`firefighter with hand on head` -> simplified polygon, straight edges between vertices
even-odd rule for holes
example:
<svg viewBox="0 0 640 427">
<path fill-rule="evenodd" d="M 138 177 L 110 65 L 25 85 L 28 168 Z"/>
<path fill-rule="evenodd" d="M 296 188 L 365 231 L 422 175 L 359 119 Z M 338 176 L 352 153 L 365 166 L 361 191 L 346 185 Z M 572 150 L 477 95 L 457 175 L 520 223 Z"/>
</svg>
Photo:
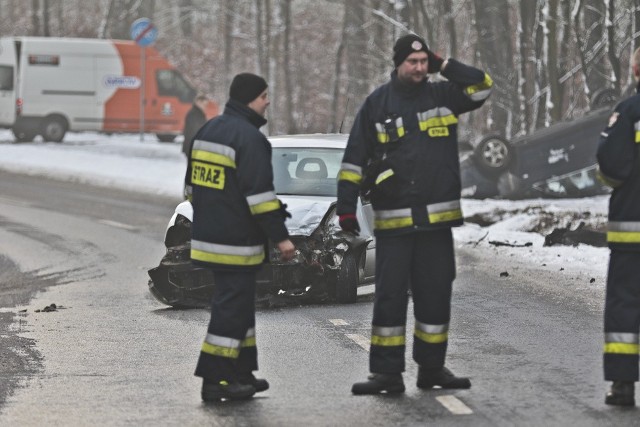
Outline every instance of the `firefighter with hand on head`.
<svg viewBox="0 0 640 427">
<path fill-rule="evenodd" d="M 353 384 L 353 394 L 402 393 L 405 389 L 402 373 L 405 369 L 405 334 L 409 288 L 414 302 L 415 324 L 413 343 L 413 359 L 419 365 L 417 387 L 428 390 L 435 386 L 446 388 L 470 388 L 469 378 L 456 377 L 445 367 L 452 289 L 455 272 L 454 252 L 451 227 L 462 225 L 463 219 L 460 204 L 461 189 L 457 137 L 458 116 L 481 107 L 491 93 L 492 79 L 482 71 L 452 59 L 444 60 L 429 50 L 424 40 L 410 33 L 395 42 L 393 59 L 395 66 L 390 81 L 374 90 L 366 99 L 355 119 L 348 141 L 338 179 L 338 196 L 337 211 L 342 230 L 358 233 L 359 228 L 356 208 L 359 192 L 366 191 L 374 209 L 376 245 L 376 273 L 369 367 L 371 374 L 367 381 Z M 430 82 L 427 73 L 439 73 L 448 81 Z"/>
<path fill-rule="evenodd" d="M 266 80 L 254 74 L 243 73 L 235 76 L 230 87 L 230 97 L 223 114 L 209 121 L 196 133 L 190 153 L 185 182 L 186 195 L 191 198 L 193 207 L 191 257 L 193 264 L 212 269 L 215 285 L 211 305 L 211 318 L 194 375 L 204 378 L 201 393 L 203 401 L 217 401 L 223 399 L 244 399 L 270 387 L 266 380 L 256 378 L 252 372 L 258 369 L 255 329 L 255 303 L 256 273 L 269 255 L 265 250 L 268 240 L 276 243 L 281 259 L 288 260 L 294 256 L 295 249 L 284 223 L 288 212 L 277 198 L 274 190 L 270 143 L 258 129 L 266 123 L 264 116 L 269 102 Z"/>
<path fill-rule="evenodd" d="M 607 235 L 610 257 L 607 278 L 604 318 L 604 376 L 606 381 L 612 381 L 611 387 L 605 398 L 608 405 L 635 406 L 634 387 L 639 378 L 640 279 L 640 85 L 638 83 L 637 94 L 623 101 L 616 106 L 607 126 L 601 134 L 597 154 L 599 177 L 613 188 L 609 204 Z M 640 48 L 632 56 L 632 70 L 636 82 L 640 82 Z"/>
</svg>

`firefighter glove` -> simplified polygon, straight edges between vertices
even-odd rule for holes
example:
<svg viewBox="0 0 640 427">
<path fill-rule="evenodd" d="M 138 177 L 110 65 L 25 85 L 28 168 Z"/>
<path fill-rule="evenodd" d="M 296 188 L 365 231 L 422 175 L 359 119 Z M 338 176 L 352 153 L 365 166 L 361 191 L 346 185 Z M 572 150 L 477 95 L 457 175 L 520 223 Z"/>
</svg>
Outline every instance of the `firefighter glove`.
<svg viewBox="0 0 640 427">
<path fill-rule="evenodd" d="M 287 208 L 287 204 L 286 204 L 281 201 L 279 201 L 280 205 L 279 211 L 283 218 L 285 220 L 292 217 L 292 214 L 285 208 Z"/>
<path fill-rule="evenodd" d="M 430 50 L 427 50 L 428 58 L 428 68 L 427 72 L 430 74 L 440 72 L 441 67 L 444 61 L 442 57 L 435 53 Z"/>
<path fill-rule="evenodd" d="M 357 236 L 359 235 L 360 228 L 355 214 L 343 214 L 339 216 L 339 224 L 343 231 L 352 233 Z"/>
</svg>

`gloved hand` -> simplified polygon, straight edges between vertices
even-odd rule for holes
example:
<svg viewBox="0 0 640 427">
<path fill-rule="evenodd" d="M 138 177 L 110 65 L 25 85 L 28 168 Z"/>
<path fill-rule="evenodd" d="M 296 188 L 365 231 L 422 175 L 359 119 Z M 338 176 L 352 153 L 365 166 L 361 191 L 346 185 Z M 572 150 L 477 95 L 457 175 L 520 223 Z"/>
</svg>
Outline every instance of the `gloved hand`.
<svg viewBox="0 0 640 427">
<path fill-rule="evenodd" d="M 288 205 L 279 200 L 280 206 L 279 211 L 283 218 L 285 220 L 292 217 L 291 213 L 286 209 Z"/>
<path fill-rule="evenodd" d="M 349 232 L 355 234 L 353 235 L 359 236 L 360 228 L 355 214 L 343 214 L 339 216 L 339 224 L 343 231 Z"/>
<path fill-rule="evenodd" d="M 435 53 L 430 50 L 427 50 L 428 58 L 428 68 L 427 73 L 431 74 L 439 72 L 444 61 L 442 57 Z"/>
</svg>

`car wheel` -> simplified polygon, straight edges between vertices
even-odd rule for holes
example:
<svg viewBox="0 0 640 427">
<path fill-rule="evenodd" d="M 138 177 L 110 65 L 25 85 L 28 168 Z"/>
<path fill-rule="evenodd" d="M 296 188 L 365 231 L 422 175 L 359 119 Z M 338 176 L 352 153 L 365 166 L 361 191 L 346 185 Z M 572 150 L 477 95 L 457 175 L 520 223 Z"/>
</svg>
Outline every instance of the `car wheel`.
<svg viewBox="0 0 640 427">
<path fill-rule="evenodd" d="M 508 169 L 512 158 L 512 147 L 505 139 L 499 136 L 493 135 L 482 139 L 475 148 L 473 157 L 480 171 L 491 176 L 496 176 Z"/>
<path fill-rule="evenodd" d="M 156 134 L 156 136 L 160 142 L 164 142 L 169 143 L 174 141 L 176 137 L 176 135 L 170 134 Z"/>
<path fill-rule="evenodd" d="M 605 107 L 612 108 L 618 102 L 619 96 L 614 89 L 609 88 L 605 88 L 595 92 L 591 100 L 591 110 L 599 109 Z"/>
<path fill-rule="evenodd" d="M 346 253 L 344 257 L 339 271 L 337 275 L 335 294 L 337 302 L 341 304 L 351 304 L 356 302 L 357 298 L 357 290 L 359 279 L 357 260 L 353 253 Z"/>
<path fill-rule="evenodd" d="M 62 141 L 67 130 L 67 124 L 65 120 L 59 117 L 52 117 L 46 119 L 42 128 L 42 135 L 44 140 L 50 142 L 60 142 Z"/>
<path fill-rule="evenodd" d="M 21 130 L 14 128 L 12 130 L 16 140 L 16 142 L 32 142 L 35 137 L 37 134 L 36 132 L 29 130 Z"/>
</svg>

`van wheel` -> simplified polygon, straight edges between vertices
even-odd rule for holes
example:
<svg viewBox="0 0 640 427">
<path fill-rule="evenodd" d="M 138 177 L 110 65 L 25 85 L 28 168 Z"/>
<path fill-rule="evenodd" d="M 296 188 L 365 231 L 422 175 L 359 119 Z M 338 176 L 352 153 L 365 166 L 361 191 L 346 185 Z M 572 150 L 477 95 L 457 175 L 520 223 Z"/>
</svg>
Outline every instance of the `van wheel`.
<svg viewBox="0 0 640 427">
<path fill-rule="evenodd" d="M 29 130 L 19 130 L 15 128 L 12 128 L 12 131 L 15 137 L 17 143 L 18 142 L 32 142 L 37 134 L 36 132 Z"/>
<path fill-rule="evenodd" d="M 359 279 L 359 271 L 356 259 L 353 253 L 347 253 L 344 257 L 339 271 L 337 275 L 335 293 L 337 302 L 341 304 L 351 304 L 356 302 L 357 298 L 357 290 Z"/>
<path fill-rule="evenodd" d="M 55 117 L 45 119 L 45 122 L 42 128 L 42 135 L 44 140 L 50 142 L 61 142 L 66 134 L 67 128 L 67 123 L 61 118 Z"/>
<path fill-rule="evenodd" d="M 176 135 L 170 134 L 156 134 L 156 136 L 160 142 L 168 142 L 166 143 L 173 142 L 175 139 Z"/>
</svg>

